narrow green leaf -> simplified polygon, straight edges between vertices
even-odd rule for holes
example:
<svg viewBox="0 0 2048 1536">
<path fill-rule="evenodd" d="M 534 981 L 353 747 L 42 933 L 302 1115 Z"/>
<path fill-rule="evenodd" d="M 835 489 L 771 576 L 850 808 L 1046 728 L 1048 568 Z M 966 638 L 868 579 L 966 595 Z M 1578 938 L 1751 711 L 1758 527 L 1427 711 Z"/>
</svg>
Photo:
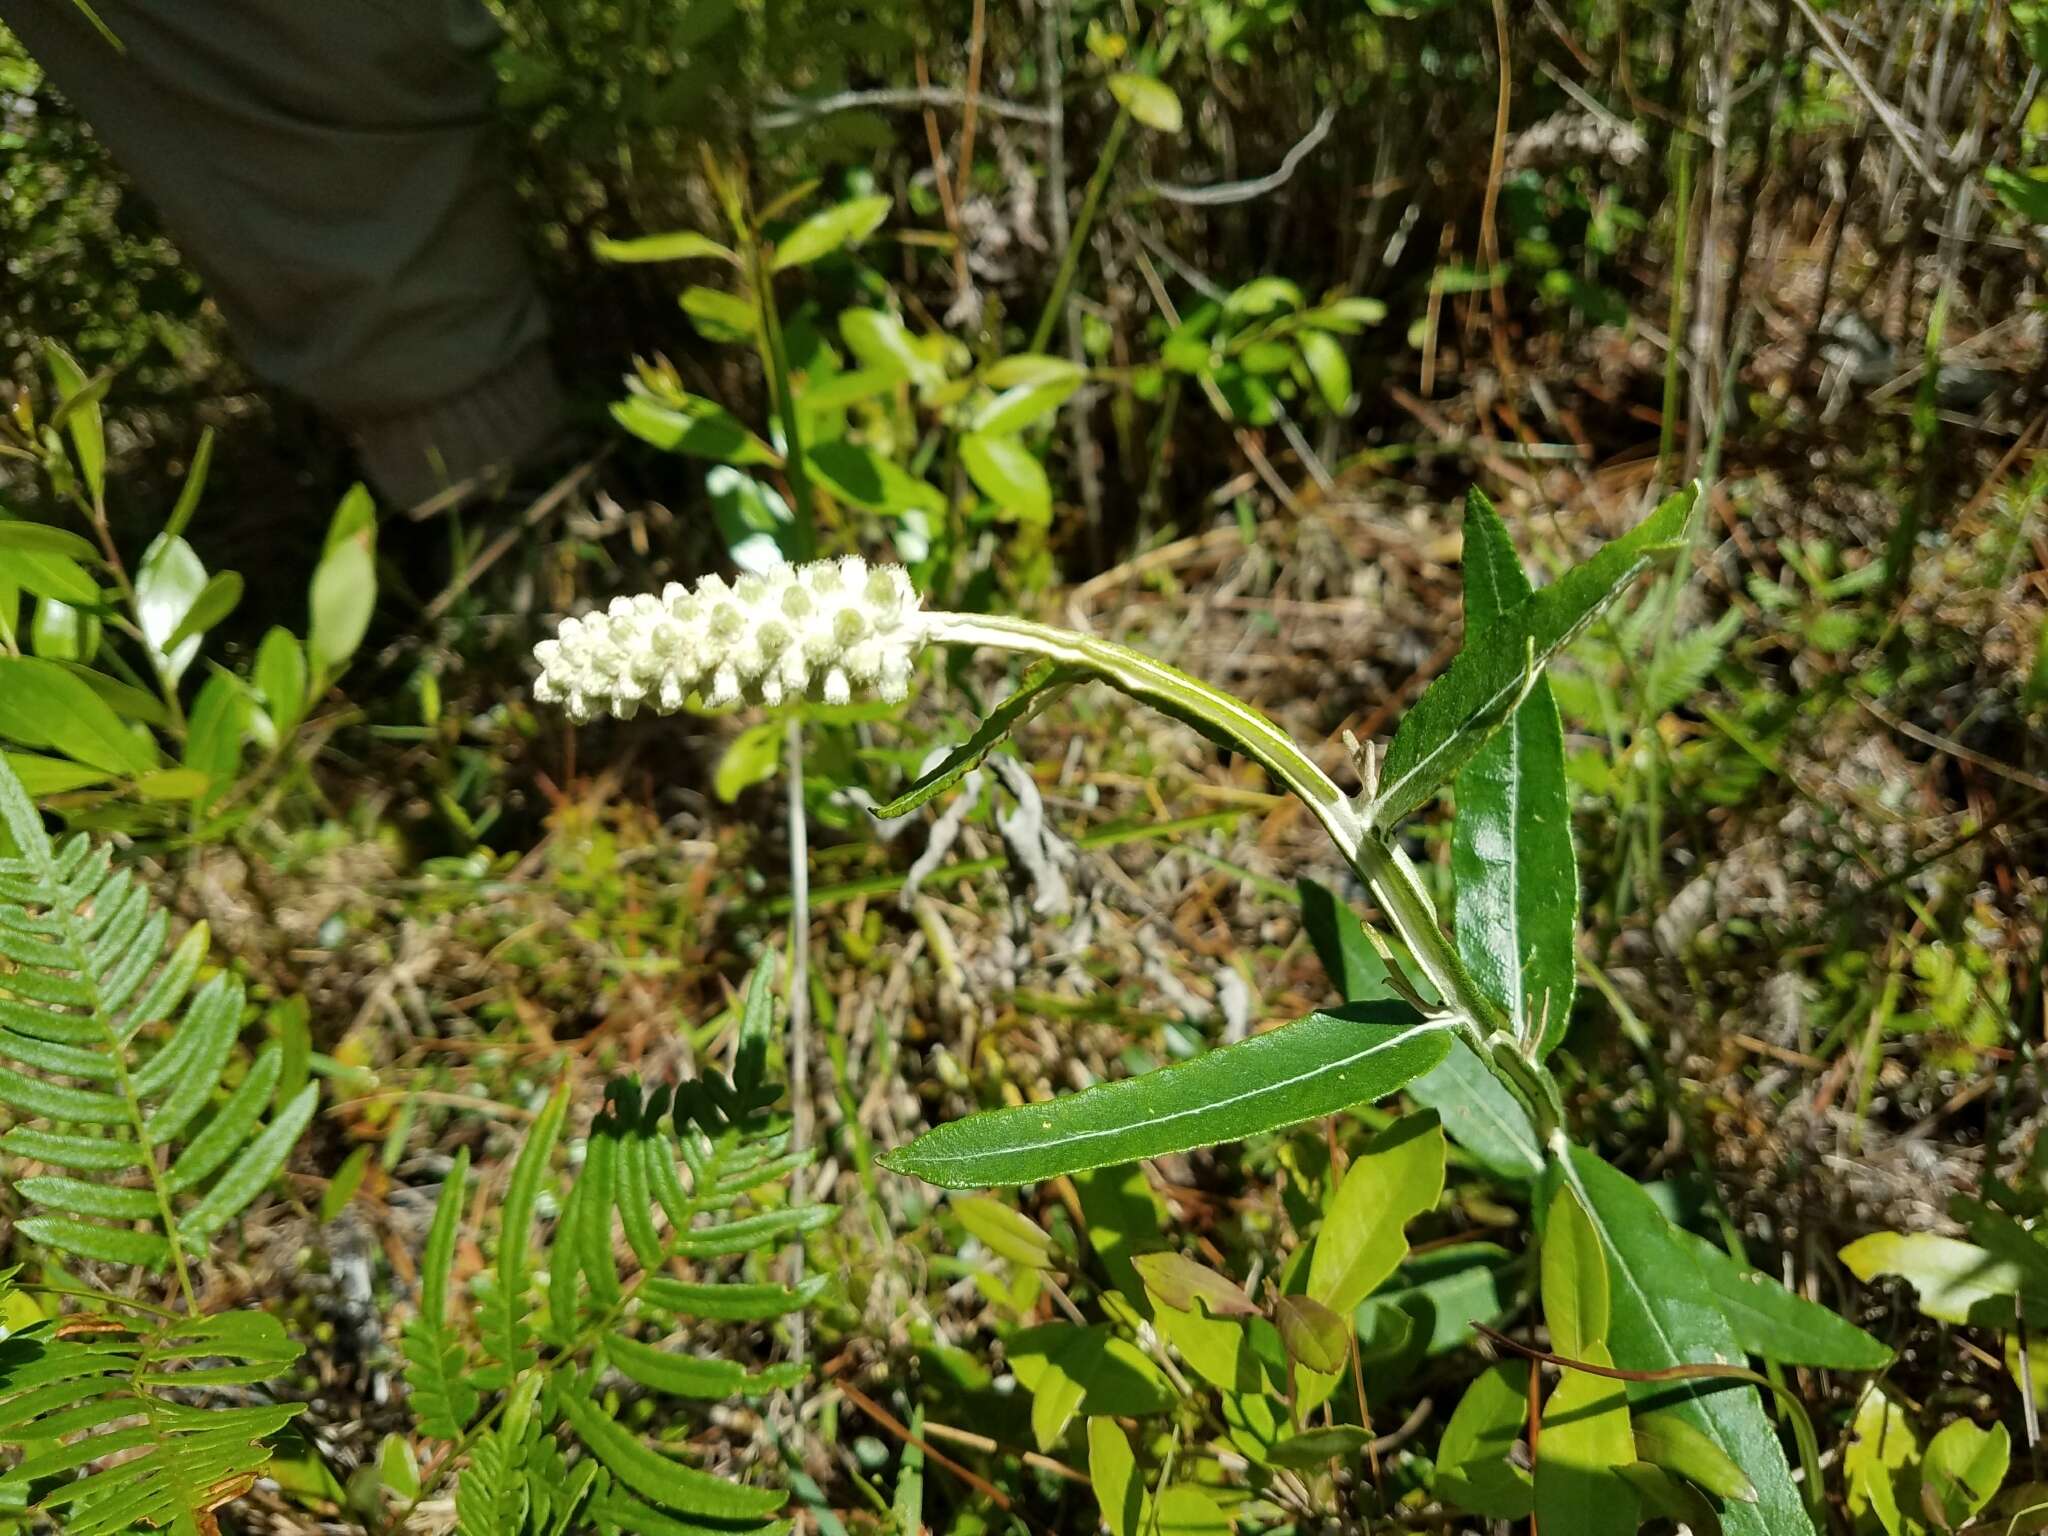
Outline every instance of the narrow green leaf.
<svg viewBox="0 0 2048 1536">
<path fill-rule="evenodd" d="M 529 1270 L 531 1226 L 542 1180 L 546 1176 L 555 1143 L 560 1133 L 568 1105 L 568 1085 L 564 1082 L 553 1091 L 526 1135 L 508 1183 L 501 1224 L 498 1278 L 503 1297 L 516 1311 L 524 1294 Z"/>
<path fill-rule="evenodd" d="M 1312 1254 L 1306 1294 L 1347 1318 L 1395 1270 L 1410 1251 L 1405 1229 L 1409 1221 L 1434 1207 L 1442 1193 L 1445 1168 L 1445 1141 L 1436 1113 L 1426 1110 L 1408 1116 L 1376 1135 L 1348 1170 L 1327 1211 Z"/>
<path fill-rule="evenodd" d="M 1444 1059 L 1451 1038 L 1446 1024 L 1425 1020 L 1406 1004 L 1388 1001 L 1323 1012 L 1168 1068 L 1045 1103 L 995 1111 L 939 1127 L 881 1160 L 893 1170 L 953 1189 L 1024 1183 L 1248 1137 L 1384 1097 Z"/>
<path fill-rule="evenodd" d="M 1617 1472 L 1635 1460 L 1625 1385 L 1618 1381 L 1584 1372 L 1567 1370 L 1546 1404 L 1534 1480 L 1536 1522 L 1541 1529 L 1581 1536 L 1635 1536 L 1641 1508 L 1632 1484 Z M 1590 1364 L 1607 1365 L 1606 1347 L 1594 1344 L 1576 1356 Z"/>
<path fill-rule="evenodd" d="M 1014 434 L 1030 428 L 1051 417 L 1076 391 L 1084 375 L 1068 364 L 1065 371 L 1017 384 L 997 395 L 975 413 L 971 420 L 971 431 L 982 434 Z M 992 370 L 984 381 L 995 383 Z"/>
<path fill-rule="evenodd" d="M 817 1273 L 795 1288 L 764 1284 L 714 1284 L 675 1281 L 666 1277 L 651 1277 L 642 1281 L 640 1294 L 648 1305 L 686 1317 L 719 1321 L 765 1321 L 794 1313 L 812 1304 L 825 1290 L 831 1276 Z"/>
<path fill-rule="evenodd" d="M 1440 1113 L 1446 1135 L 1487 1169 L 1505 1179 L 1526 1183 L 1540 1177 L 1545 1167 L 1542 1149 L 1528 1112 L 1461 1039 L 1439 1066 L 1407 1086 L 1408 1095 L 1417 1103 Z"/>
<path fill-rule="evenodd" d="M 1050 1236 L 1034 1222 L 1017 1210 L 988 1196 L 966 1196 L 953 1199 L 949 1208 L 964 1228 L 1000 1257 L 1032 1269 L 1044 1270 L 1052 1268 L 1054 1245 Z"/>
<path fill-rule="evenodd" d="M 1137 1475 L 1135 1457 L 1127 1434 L 1113 1419 L 1097 1416 L 1088 1419 L 1089 1477 L 1108 1536 L 1143 1536 L 1144 1483 Z"/>
<path fill-rule="evenodd" d="M 684 396 L 680 404 L 663 403 L 641 395 L 630 395 L 614 403 L 610 412 L 620 425 L 641 439 L 666 451 L 738 465 L 777 465 L 782 461 L 774 449 L 722 406 L 694 396 Z"/>
<path fill-rule="evenodd" d="M 89 608 L 100 604 L 102 595 L 98 584 L 83 566 L 65 554 L 25 550 L 9 551 L 6 563 L 6 578 L 22 591 L 38 597 Z"/>
<path fill-rule="evenodd" d="M 0 735 L 30 748 L 49 748 L 88 766 L 126 776 L 145 774 L 159 766 L 160 760 L 149 740 L 130 729 L 97 694 L 61 664 L 35 657 L 0 656 Z"/>
<path fill-rule="evenodd" d="M 345 668 L 366 635 L 376 600 L 375 562 L 369 538 L 349 537 L 330 546 L 317 567 L 310 588 L 311 619 L 307 643 L 308 657 L 321 679 L 331 679 Z"/>
<path fill-rule="evenodd" d="M 752 1373 L 735 1362 L 715 1357 L 699 1357 L 656 1348 L 614 1331 L 605 1338 L 605 1350 L 610 1362 L 631 1379 L 658 1391 L 684 1398 L 718 1401 L 736 1396 L 757 1397 L 794 1386 L 806 1376 L 805 1367 L 793 1363 L 774 1365 Z"/>
<path fill-rule="evenodd" d="M 163 531 L 167 535 L 174 538 L 183 536 L 197 510 L 209 473 L 215 439 L 214 428 L 208 426 L 202 429 L 176 503 Z"/>
<path fill-rule="evenodd" d="M 99 550 L 92 542 L 73 532 L 0 513 L 0 552 L 10 557 L 20 553 L 56 554 L 83 565 L 89 565 L 99 560 Z"/>
<path fill-rule="evenodd" d="M 160 1269 L 169 1258 L 169 1244 L 160 1234 L 102 1226 L 58 1216 L 35 1216 L 19 1220 L 16 1230 L 35 1242 L 82 1257 L 151 1270 Z"/>
<path fill-rule="evenodd" d="M 99 398 L 107 386 L 104 381 L 90 381 L 69 353 L 54 341 L 44 341 L 45 360 L 61 401 L 70 408 L 53 414 L 53 423 L 60 422 L 69 432 L 81 474 L 96 501 L 104 498 L 106 454 L 104 428 Z"/>
<path fill-rule="evenodd" d="M 1672 1226 L 1640 1187 L 1586 1150 L 1574 1148 L 1566 1171 L 1607 1251 L 1612 1311 L 1610 1342 L 1614 1363 L 1629 1370 L 1659 1370 L 1694 1363 L 1734 1363 L 1741 1353 L 1732 1328 L 1716 1304 L 1710 1286 Z M 1759 1495 L 1755 1504 L 1737 1504 L 1725 1512 L 1724 1524 L 1731 1536 L 1813 1536 L 1814 1528 L 1786 1462 L 1784 1450 L 1754 1388 L 1719 1381 L 1643 1383 L 1634 1393 L 1648 1405 L 1668 1410 L 1703 1433 L 1750 1478 Z"/>
<path fill-rule="evenodd" d="M 251 678 L 280 736 L 290 732 L 303 717 L 310 701 L 307 697 L 308 671 L 304 649 L 296 637 L 281 627 L 273 627 L 265 635 L 258 649 Z"/>
<path fill-rule="evenodd" d="M 1123 72 L 1111 77 L 1108 83 L 1112 97 L 1139 122 L 1159 132 L 1178 135 L 1184 125 L 1181 101 L 1171 88 L 1158 79 L 1133 72 Z"/>
<path fill-rule="evenodd" d="M 1686 1245 L 1705 1278 L 1721 1311 L 1728 1319 L 1744 1352 L 1785 1364 L 1854 1371 L 1883 1370 L 1894 1358 L 1890 1349 L 1834 1311 L 1797 1296 L 1764 1273 L 1738 1261 L 1701 1237 L 1686 1233 Z"/>
<path fill-rule="evenodd" d="M 318 1100 L 318 1087 L 309 1084 L 296 1099 L 286 1105 L 265 1129 L 243 1149 L 205 1196 L 179 1219 L 181 1238 L 202 1239 L 248 1206 L 277 1175 L 311 1117 Z"/>
<path fill-rule="evenodd" d="M 736 265 L 738 259 L 733 251 L 699 232 L 680 231 L 622 239 L 592 236 L 592 251 L 600 259 L 620 263 L 647 263 L 709 258 Z"/>
<path fill-rule="evenodd" d="M 1539 1054 L 1548 1051 L 1566 1032 L 1575 987 L 1578 874 L 1572 841 L 1561 722 L 1548 680 L 1539 677 L 1511 720 L 1475 753 L 1456 776 L 1452 855 L 1459 955 L 1474 980 L 1502 1007 L 1518 1040 L 1540 1043 Z M 1489 500 L 1475 487 L 1468 495 L 1464 524 L 1464 589 L 1468 647 L 1532 593 L 1504 525 Z"/>
<path fill-rule="evenodd" d="M 965 775 L 979 765 L 1000 742 L 1031 719 L 1085 674 L 1049 661 L 1034 664 L 1014 691 L 992 709 L 966 742 L 920 776 L 900 794 L 872 812 L 880 819 L 893 819 L 908 814 L 958 783 Z"/>
<path fill-rule="evenodd" d="M 1699 491 L 1692 486 L 1667 499 L 1648 518 L 1560 578 L 1504 612 L 1475 639 L 1469 639 L 1450 669 L 1433 683 L 1403 719 L 1387 752 L 1371 814 L 1374 827 L 1388 829 L 1416 810 L 1461 769 L 1525 698 L 1539 668 L 1581 632 L 1653 558 L 1679 544 Z"/>
<path fill-rule="evenodd" d="M 1334 414 L 1342 414 L 1350 403 L 1352 391 L 1352 374 L 1348 357 L 1341 342 L 1326 331 L 1303 330 L 1296 338 L 1303 360 L 1327 408 Z"/>
<path fill-rule="evenodd" d="M 719 1225 L 692 1230 L 671 1239 L 672 1250 L 682 1256 L 700 1258 L 718 1257 L 751 1251 L 775 1241 L 816 1230 L 834 1220 L 835 1211 L 826 1205 L 775 1209 Z"/>
<path fill-rule="evenodd" d="M 1174 1251 L 1138 1254 L 1131 1262 L 1149 1292 L 1168 1307 L 1182 1311 L 1194 1311 L 1197 1298 L 1213 1317 L 1258 1316 L 1258 1307 L 1241 1287 L 1215 1271 Z"/>
<path fill-rule="evenodd" d="M 164 649 L 174 652 L 189 640 L 198 638 L 215 627 L 232 612 L 239 603 L 244 589 L 243 579 L 237 572 L 218 572 L 210 577 L 164 644 Z"/>
</svg>

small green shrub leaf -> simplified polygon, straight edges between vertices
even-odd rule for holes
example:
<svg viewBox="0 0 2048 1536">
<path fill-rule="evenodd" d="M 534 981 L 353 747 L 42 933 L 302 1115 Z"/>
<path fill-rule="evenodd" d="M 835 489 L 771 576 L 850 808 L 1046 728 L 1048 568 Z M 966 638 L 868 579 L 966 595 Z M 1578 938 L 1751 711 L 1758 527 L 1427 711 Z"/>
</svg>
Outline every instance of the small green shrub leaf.
<svg viewBox="0 0 2048 1536">
<path fill-rule="evenodd" d="M 991 501 L 1023 522 L 1042 527 L 1051 521 L 1052 495 L 1050 483 L 1038 458 L 1015 435 L 991 430 L 970 432 L 959 439 L 960 459 L 974 485 Z"/>
<path fill-rule="evenodd" d="M 815 479 L 839 499 L 869 512 L 897 515 L 918 510 L 936 516 L 945 510 L 945 499 L 937 489 L 871 449 L 847 441 L 818 444 L 807 454 L 807 464 Z"/>
<path fill-rule="evenodd" d="M 1550 1207 L 1541 1247 L 1541 1291 L 1544 1314 L 1555 1353 L 1574 1359 L 1586 1358 L 1606 1344 L 1610 1317 L 1609 1277 L 1603 1249 L 1584 1206 L 1569 1185 L 1560 1185 Z"/>
<path fill-rule="evenodd" d="M 851 199 L 809 217 L 777 243 L 771 269 L 778 272 L 813 262 L 844 247 L 861 243 L 881 225 L 888 215 L 893 201 L 884 194 Z"/>
<path fill-rule="evenodd" d="M 1434 1207 L 1442 1193 L 1445 1167 L 1445 1141 L 1436 1114 L 1426 1110 L 1404 1118 L 1376 1135 L 1347 1171 L 1327 1211 L 1312 1254 L 1306 1294 L 1347 1318 L 1397 1268 L 1410 1251 L 1405 1229 L 1409 1221 Z"/>
<path fill-rule="evenodd" d="M 1524 1520 L 1535 1508 L 1531 1474 L 1510 1460 L 1512 1449 L 1527 1429 L 1529 1369 L 1521 1362 L 1507 1362 L 1490 1367 L 1470 1384 L 1447 1423 L 1436 1457 L 1436 1491 L 1443 1499 L 1473 1514 L 1494 1520 Z"/>
<path fill-rule="evenodd" d="M 881 1160 L 893 1170 L 951 1188 L 1014 1185 L 1239 1139 L 1382 1098 L 1443 1060 L 1451 1042 L 1447 1024 L 1425 1019 L 1405 1004 L 1385 1000 L 1317 1014 L 1174 1066 L 1051 1101 L 985 1113 L 939 1127 Z"/>
<path fill-rule="evenodd" d="M 1111 96 L 1140 123 L 1161 133 L 1178 134 L 1183 126 L 1183 112 L 1181 102 L 1172 88 L 1156 78 L 1132 72 L 1124 72 L 1111 77 L 1108 83 Z"/>
</svg>

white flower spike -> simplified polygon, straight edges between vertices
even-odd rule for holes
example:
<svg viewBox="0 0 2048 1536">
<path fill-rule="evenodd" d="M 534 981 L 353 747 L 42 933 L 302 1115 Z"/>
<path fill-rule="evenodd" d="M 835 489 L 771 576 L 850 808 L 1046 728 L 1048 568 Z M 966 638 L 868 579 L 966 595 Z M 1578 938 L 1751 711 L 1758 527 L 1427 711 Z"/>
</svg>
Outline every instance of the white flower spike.
<svg viewBox="0 0 2048 1536">
<path fill-rule="evenodd" d="M 663 713 L 676 711 L 693 692 L 715 707 L 742 702 L 773 706 L 800 695 L 843 705 L 859 690 L 893 701 L 906 696 L 917 654 L 932 635 L 906 570 L 849 557 L 743 575 L 730 585 L 714 574 L 691 588 L 671 583 L 662 594 L 615 598 L 604 612 L 563 620 L 556 637 L 535 646 L 541 671 L 532 691 L 538 702 L 558 704 L 578 723 L 603 712 L 629 719 L 644 704 Z"/>
</svg>

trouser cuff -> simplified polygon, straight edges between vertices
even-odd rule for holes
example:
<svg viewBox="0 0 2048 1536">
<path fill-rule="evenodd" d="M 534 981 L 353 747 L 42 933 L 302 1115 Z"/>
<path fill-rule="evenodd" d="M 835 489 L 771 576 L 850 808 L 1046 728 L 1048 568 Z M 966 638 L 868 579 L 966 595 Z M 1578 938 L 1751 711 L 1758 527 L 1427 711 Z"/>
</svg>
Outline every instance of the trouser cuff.
<svg viewBox="0 0 2048 1536">
<path fill-rule="evenodd" d="M 567 402 L 544 348 L 534 347 L 495 374 L 459 394 L 405 412 L 347 423 L 366 477 L 388 506 L 413 510 L 432 502 L 463 499 L 546 453 L 561 436 L 567 421 Z"/>
</svg>

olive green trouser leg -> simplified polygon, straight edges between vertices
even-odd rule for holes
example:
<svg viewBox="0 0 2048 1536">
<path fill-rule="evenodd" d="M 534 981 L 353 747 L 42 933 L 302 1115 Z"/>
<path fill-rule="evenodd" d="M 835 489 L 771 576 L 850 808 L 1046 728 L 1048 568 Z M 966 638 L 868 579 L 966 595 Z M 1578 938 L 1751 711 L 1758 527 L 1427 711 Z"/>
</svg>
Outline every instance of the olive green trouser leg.
<svg viewBox="0 0 2048 1536">
<path fill-rule="evenodd" d="M 133 182 L 154 205 L 226 318 L 247 361 L 261 375 L 304 397 L 354 436 L 368 474 L 388 501 L 414 505 L 451 485 L 527 459 L 560 431 L 564 404 L 543 348 L 546 316 L 522 247 L 507 171 L 496 153 L 488 56 L 497 28 L 478 0 L 94 0 L 95 10 L 125 46 L 116 52 L 69 0 L 0 0 L 0 16 L 80 110 Z"/>
</svg>

